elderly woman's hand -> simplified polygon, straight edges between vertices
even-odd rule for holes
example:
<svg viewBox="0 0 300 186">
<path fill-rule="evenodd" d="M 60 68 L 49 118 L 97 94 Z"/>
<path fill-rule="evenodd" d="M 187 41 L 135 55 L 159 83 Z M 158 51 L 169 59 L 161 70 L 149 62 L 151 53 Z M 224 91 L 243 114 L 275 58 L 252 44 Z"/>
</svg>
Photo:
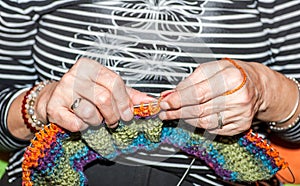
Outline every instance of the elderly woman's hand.
<svg viewBox="0 0 300 186">
<path fill-rule="evenodd" d="M 164 111 L 159 114 L 160 118 L 164 120 L 179 119 L 184 119 L 184 121 L 194 126 L 210 130 L 210 132 L 222 135 L 234 135 L 242 132 L 250 128 L 252 122 L 255 117 L 265 121 L 276 121 L 281 119 L 289 113 L 293 108 L 297 95 L 297 88 L 294 83 L 282 75 L 273 71 L 263 65 L 256 63 L 245 63 L 241 61 L 233 61 L 229 59 L 202 64 L 187 78 L 178 85 L 175 90 L 167 91 L 162 93 L 163 98 L 161 102 L 161 107 Z M 290 97 L 283 99 L 278 96 L 287 92 Z M 247 77 L 245 84 L 242 83 Z"/>
<path fill-rule="evenodd" d="M 127 121 L 133 119 L 132 106 L 142 101 L 153 100 L 153 99 L 145 94 L 126 86 L 120 76 L 97 62 L 86 58 L 82 58 L 65 74 L 59 82 L 53 83 L 46 88 L 47 92 L 44 91 L 40 94 L 37 106 L 38 108 L 40 118 L 47 118 L 50 122 L 54 122 L 67 129 L 74 132 L 84 129 L 91 125 L 99 125 L 104 121 L 110 127 L 116 127 L 117 123 L 120 119 Z"/>
</svg>

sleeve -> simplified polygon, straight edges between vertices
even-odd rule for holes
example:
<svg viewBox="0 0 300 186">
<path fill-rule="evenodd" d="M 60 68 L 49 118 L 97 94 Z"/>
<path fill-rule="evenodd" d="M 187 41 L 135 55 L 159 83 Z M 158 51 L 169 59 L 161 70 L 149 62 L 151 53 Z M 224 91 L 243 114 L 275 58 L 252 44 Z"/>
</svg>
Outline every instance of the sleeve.
<svg viewBox="0 0 300 186">
<path fill-rule="evenodd" d="M 66 6 L 78 2 L 73 0 L 59 0 L 55 1 L 49 0 L 35 0 L 31 1 L 25 0 L 1 0 L 0 3 L 0 151 L 11 151 L 23 147 L 29 143 L 13 137 L 7 129 L 7 116 L 10 105 L 14 99 L 16 97 L 27 88 L 32 86 L 38 79 L 38 76 L 35 69 L 34 61 L 32 57 L 32 48 L 35 41 L 35 36 L 38 28 L 37 24 L 40 17 L 50 11 L 54 10 L 58 7 Z"/>
<path fill-rule="evenodd" d="M 266 0 L 258 0 L 258 9 L 260 13 L 261 17 L 261 21 L 264 27 L 264 32 L 268 40 L 268 44 L 270 48 L 270 60 L 265 64 L 272 69 L 281 73 L 287 76 L 295 77 L 299 82 L 300 78 L 300 11 L 300 0 L 278 0 L 274 1 Z M 297 124 L 287 130 L 280 132 L 276 132 L 276 135 L 280 136 L 280 138 L 290 142 L 300 143 L 300 121 Z M 287 95 L 281 95 L 284 96 L 289 96 Z"/>
<path fill-rule="evenodd" d="M 296 78 L 300 78 L 300 68 L 299 64 L 300 54 L 300 46 L 299 42 L 300 36 L 300 0 L 258 0 L 258 8 L 263 26 L 264 30 L 264 34 L 268 41 L 269 50 L 269 54 L 270 58 L 265 64 L 274 70 L 278 71 L 286 75 L 292 76 Z"/>
</svg>

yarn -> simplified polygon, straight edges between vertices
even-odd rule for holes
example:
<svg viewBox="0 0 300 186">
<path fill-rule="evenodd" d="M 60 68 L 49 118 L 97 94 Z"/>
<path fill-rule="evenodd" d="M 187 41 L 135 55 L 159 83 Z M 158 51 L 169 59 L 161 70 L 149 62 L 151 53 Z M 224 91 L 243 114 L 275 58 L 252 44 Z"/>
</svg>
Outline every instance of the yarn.
<svg viewBox="0 0 300 186">
<path fill-rule="evenodd" d="M 34 136 L 36 136 L 31 142 L 24 155 L 22 180 L 24 186 L 39 185 L 87 185 L 88 181 L 82 170 L 85 165 L 95 160 L 113 160 L 121 154 L 131 154 L 140 150 L 149 151 L 153 151 L 163 144 L 168 144 L 178 148 L 187 153 L 205 161 L 207 165 L 213 169 L 218 176 L 225 180 L 232 181 L 252 182 L 271 178 L 277 171 L 288 166 L 286 162 L 279 156 L 278 152 L 274 149 L 264 140 L 250 130 L 245 135 L 229 137 L 218 137 L 212 141 L 204 137 L 203 133 L 196 131 L 192 131 L 170 124 L 165 124 L 157 118 L 149 119 L 135 119 L 130 122 L 124 122 L 120 121 L 119 126 L 115 129 L 109 129 L 104 125 L 97 127 L 93 127 L 82 133 L 71 133 L 66 131 L 54 124 L 49 125 Z"/>
</svg>

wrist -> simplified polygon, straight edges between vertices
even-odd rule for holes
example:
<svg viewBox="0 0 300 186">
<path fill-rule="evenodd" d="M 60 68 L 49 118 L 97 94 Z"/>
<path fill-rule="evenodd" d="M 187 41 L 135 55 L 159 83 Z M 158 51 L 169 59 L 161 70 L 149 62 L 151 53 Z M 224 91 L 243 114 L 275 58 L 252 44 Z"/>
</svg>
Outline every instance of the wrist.
<svg viewBox="0 0 300 186">
<path fill-rule="evenodd" d="M 260 90 L 261 94 L 261 103 L 256 116 L 257 119 L 268 122 L 273 121 L 272 125 L 278 123 L 282 124 L 290 121 L 296 117 L 293 116 L 297 115 L 298 108 L 299 94 L 299 87 L 295 81 L 279 73 L 272 70 L 265 66 L 264 72 L 261 73 L 260 77 L 260 81 L 262 85 L 262 89 Z"/>
<path fill-rule="evenodd" d="M 57 83 L 58 82 L 52 81 L 44 87 L 40 92 L 38 97 L 37 97 L 35 105 L 36 115 L 37 118 L 44 123 L 48 123 L 47 110 L 47 105 L 50 98 L 52 94 L 54 88 Z"/>
<path fill-rule="evenodd" d="M 47 118 L 45 117 L 42 119 L 38 113 L 40 113 L 40 109 L 37 107 L 38 103 L 38 99 L 40 98 L 40 94 L 45 87 L 49 84 L 50 84 L 50 81 L 43 81 L 33 87 L 28 91 L 26 93 L 22 102 L 22 115 L 24 122 L 29 129 L 33 132 L 37 132 L 39 130 L 44 127 L 45 124 L 47 124 Z"/>
<path fill-rule="evenodd" d="M 269 125 L 271 130 L 277 132 L 285 131 L 297 125 L 300 119 L 300 83 L 294 78 L 289 77 L 289 79 L 291 79 L 297 87 L 298 92 L 296 100 L 294 102 L 294 106 L 293 110 L 291 110 L 288 116 L 279 121 L 274 121 L 268 122 Z"/>
<path fill-rule="evenodd" d="M 269 95 L 267 90 L 269 87 L 268 83 L 270 82 L 269 75 L 265 75 L 271 72 L 265 72 L 269 70 L 268 69 L 267 67 L 259 63 L 253 62 L 250 63 L 247 63 L 247 65 L 245 69 L 249 78 L 248 77 L 251 88 L 250 86 L 249 88 L 253 89 L 254 94 L 256 102 L 253 109 L 254 109 L 256 119 L 260 120 L 265 117 L 265 113 L 268 111 L 269 103 L 267 99 Z"/>
</svg>

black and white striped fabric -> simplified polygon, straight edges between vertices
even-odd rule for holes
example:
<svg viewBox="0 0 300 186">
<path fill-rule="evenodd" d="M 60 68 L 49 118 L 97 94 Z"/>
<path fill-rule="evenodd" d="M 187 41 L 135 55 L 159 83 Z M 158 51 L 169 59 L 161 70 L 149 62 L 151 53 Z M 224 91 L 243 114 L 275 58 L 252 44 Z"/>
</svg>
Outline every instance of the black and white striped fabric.
<svg viewBox="0 0 300 186">
<path fill-rule="evenodd" d="M 1 120 L 0 131 L 0 149 L 6 151 L 18 150 L 29 143 L 15 138 L 7 130 L 6 118 L 10 104 L 14 98 L 37 81 L 48 79 L 59 80 L 72 66 L 80 57 L 88 57 L 96 60 L 122 76 L 127 85 L 150 94 L 157 95 L 162 91 L 173 88 L 193 71 L 199 64 L 221 58 L 228 57 L 251 62 L 255 61 L 266 65 L 275 70 L 290 76 L 300 78 L 300 0 L 197 0 L 95 0 L 91 1 L 69 0 L 1 0 L 0 5 L 0 105 Z M 153 165 L 168 171 L 178 169 L 182 172 L 188 167 L 191 160 L 185 154 L 179 154 L 159 164 L 155 159 L 145 160 L 149 154 L 141 153 L 134 157 L 127 158 L 127 161 Z M 207 167 L 203 165 L 199 160 L 192 167 L 188 178 L 198 185 L 210 184 L 215 185 L 222 185 Z M 15 179 L 14 175 L 19 172 L 18 166 L 21 161 L 14 156 L 8 169 L 11 181 Z M 292 130 L 293 135 L 285 135 L 290 141 L 299 141 L 300 133 Z M 162 157 L 166 155 L 152 153 L 151 157 Z M 173 151 L 167 148 L 160 150 Z"/>
</svg>

